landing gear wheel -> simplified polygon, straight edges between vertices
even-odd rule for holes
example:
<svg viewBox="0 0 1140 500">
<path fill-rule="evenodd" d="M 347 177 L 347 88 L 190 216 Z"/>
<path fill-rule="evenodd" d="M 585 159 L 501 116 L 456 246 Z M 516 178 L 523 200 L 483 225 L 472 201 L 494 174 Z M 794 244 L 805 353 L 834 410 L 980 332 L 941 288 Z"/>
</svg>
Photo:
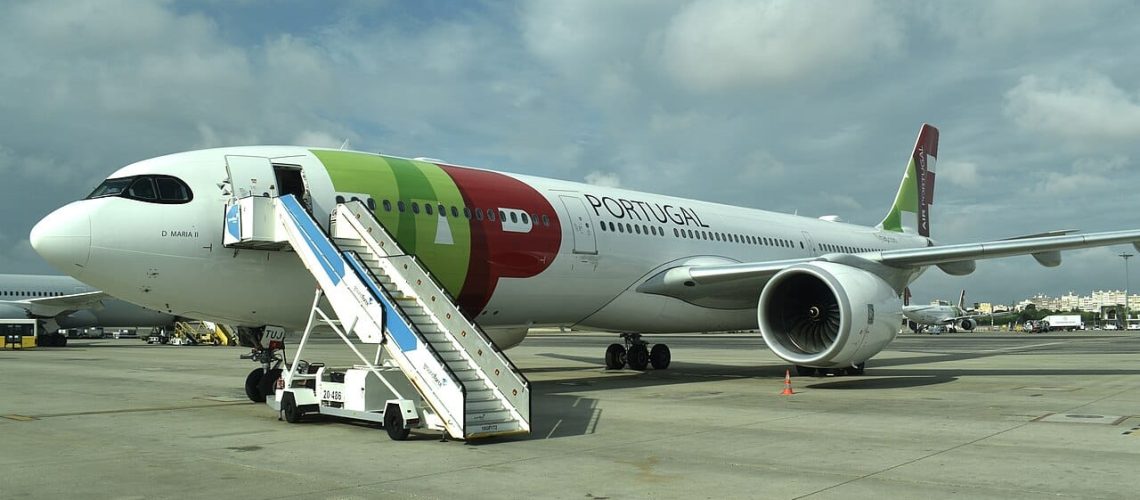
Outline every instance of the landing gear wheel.
<svg viewBox="0 0 1140 500">
<path fill-rule="evenodd" d="M 385 411 L 383 425 L 390 439 L 397 441 L 401 441 L 406 440 L 410 433 L 410 429 L 405 428 L 403 424 L 403 419 L 400 413 L 400 407 L 397 405 L 389 405 Z"/>
<path fill-rule="evenodd" d="M 272 369 L 266 372 L 259 382 L 258 387 L 261 393 L 261 401 L 265 401 L 268 395 L 275 393 L 274 383 L 282 376 L 282 371 L 279 367 L 275 369 Z"/>
<path fill-rule="evenodd" d="M 619 370 L 626 364 L 626 350 L 623 345 L 614 343 L 608 346 L 605 356 L 606 368 L 608 370 Z"/>
<path fill-rule="evenodd" d="M 639 371 L 643 371 L 647 368 L 649 360 L 649 354 L 645 344 L 636 344 L 629 348 L 626 355 L 627 361 L 631 369 Z"/>
<path fill-rule="evenodd" d="M 799 376 L 806 376 L 813 377 L 820 376 L 821 370 L 813 367 L 797 365 L 795 367 L 796 374 Z"/>
<path fill-rule="evenodd" d="M 299 423 L 305 413 L 296 405 L 294 394 L 287 392 L 283 395 L 281 408 L 284 415 L 285 420 L 290 423 Z"/>
<path fill-rule="evenodd" d="M 260 383 L 265 371 L 261 368 L 256 368 L 248 374 L 245 383 L 245 391 L 248 398 L 254 402 L 265 402 L 265 394 L 262 393 L 260 389 Z"/>
<path fill-rule="evenodd" d="M 649 360 L 654 369 L 665 369 L 669 366 L 671 359 L 671 354 L 667 345 L 663 344 L 656 344 L 650 351 L 649 356 Z"/>
</svg>

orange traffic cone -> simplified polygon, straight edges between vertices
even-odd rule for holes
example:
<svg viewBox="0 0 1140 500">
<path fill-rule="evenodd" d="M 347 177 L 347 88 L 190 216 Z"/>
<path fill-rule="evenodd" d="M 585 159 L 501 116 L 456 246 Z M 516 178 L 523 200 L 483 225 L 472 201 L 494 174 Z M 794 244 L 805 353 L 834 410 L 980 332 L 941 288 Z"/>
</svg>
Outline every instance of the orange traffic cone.
<svg viewBox="0 0 1140 500">
<path fill-rule="evenodd" d="M 784 384 L 784 388 L 780 395 L 793 395 L 795 394 L 791 386 L 790 374 L 790 370 L 786 370 Z"/>
</svg>

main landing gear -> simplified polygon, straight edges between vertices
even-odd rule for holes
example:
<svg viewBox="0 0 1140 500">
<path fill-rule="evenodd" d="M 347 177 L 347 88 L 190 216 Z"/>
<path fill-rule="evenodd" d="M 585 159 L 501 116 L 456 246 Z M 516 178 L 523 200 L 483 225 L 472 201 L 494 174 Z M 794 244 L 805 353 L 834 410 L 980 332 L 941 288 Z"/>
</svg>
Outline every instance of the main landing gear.
<svg viewBox="0 0 1140 500">
<path fill-rule="evenodd" d="M 836 376 L 852 376 L 863 375 L 865 371 L 865 362 L 863 362 L 851 367 L 837 368 L 819 368 L 796 365 L 795 368 L 797 376 L 823 377 L 831 375 Z"/>
<path fill-rule="evenodd" d="M 605 356 L 606 370 L 617 370 L 623 368 L 627 363 L 632 370 L 645 371 L 650 364 L 655 369 L 664 369 L 669 366 L 671 359 L 671 352 L 666 344 L 654 344 L 651 349 L 646 341 L 642 340 L 640 333 L 621 333 L 622 343 L 615 343 L 608 346 Z"/>
</svg>

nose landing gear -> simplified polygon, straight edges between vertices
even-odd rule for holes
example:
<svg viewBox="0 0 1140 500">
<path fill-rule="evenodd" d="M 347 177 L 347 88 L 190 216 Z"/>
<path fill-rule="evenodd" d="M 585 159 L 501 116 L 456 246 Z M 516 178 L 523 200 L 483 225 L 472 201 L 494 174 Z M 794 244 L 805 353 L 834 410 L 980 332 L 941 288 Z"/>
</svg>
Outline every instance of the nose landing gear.
<svg viewBox="0 0 1140 500">
<path fill-rule="evenodd" d="M 668 367 L 671 361 L 671 352 L 666 344 L 654 344 L 650 350 L 648 343 L 641 339 L 641 333 L 621 333 L 622 343 L 615 343 L 608 346 L 605 355 L 606 370 L 617 370 L 623 368 L 627 363 L 632 370 L 645 371 L 650 364 L 655 369 L 664 369 Z"/>
</svg>

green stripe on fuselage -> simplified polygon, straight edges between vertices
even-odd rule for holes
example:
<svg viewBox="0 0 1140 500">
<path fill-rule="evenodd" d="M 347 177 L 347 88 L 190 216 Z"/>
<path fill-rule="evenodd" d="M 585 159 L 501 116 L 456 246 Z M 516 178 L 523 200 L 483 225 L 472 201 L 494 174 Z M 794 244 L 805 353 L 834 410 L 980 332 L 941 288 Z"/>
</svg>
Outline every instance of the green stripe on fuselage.
<svg viewBox="0 0 1140 500">
<path fill-rule="evenodd" d="M 324 164 L 336 191 L 369 194 L 376 202 L 376 214 L 378 219 L 397 239 L 404 248 L 421 259 L 452 296 L 457 296 L 462 289 L 470 262 L 471 235 L 469 221 L 463 217 L 452 217 L 450 211 L 452 206 L 462 209 L 464 205 L 461 193 L 451 178 L 438 166 L 430 163 L 351 152 L 315 150 L 314 154 Z M 401 214 L 397 208 L 397 202 L 403 200 L 407 209 Z M 386 212 L 383 207 L 383 200 L 391 201 L 392 211 Z M 441 218 L 437 208 L 442 203 L 448 212 Z M 432 215 L 427 215 L 424 206 L 427 202 L 433 206 Z M 414 201 L 419 207 L 419 214 L 413 213 L 411 205 Z"/>
</svg>

